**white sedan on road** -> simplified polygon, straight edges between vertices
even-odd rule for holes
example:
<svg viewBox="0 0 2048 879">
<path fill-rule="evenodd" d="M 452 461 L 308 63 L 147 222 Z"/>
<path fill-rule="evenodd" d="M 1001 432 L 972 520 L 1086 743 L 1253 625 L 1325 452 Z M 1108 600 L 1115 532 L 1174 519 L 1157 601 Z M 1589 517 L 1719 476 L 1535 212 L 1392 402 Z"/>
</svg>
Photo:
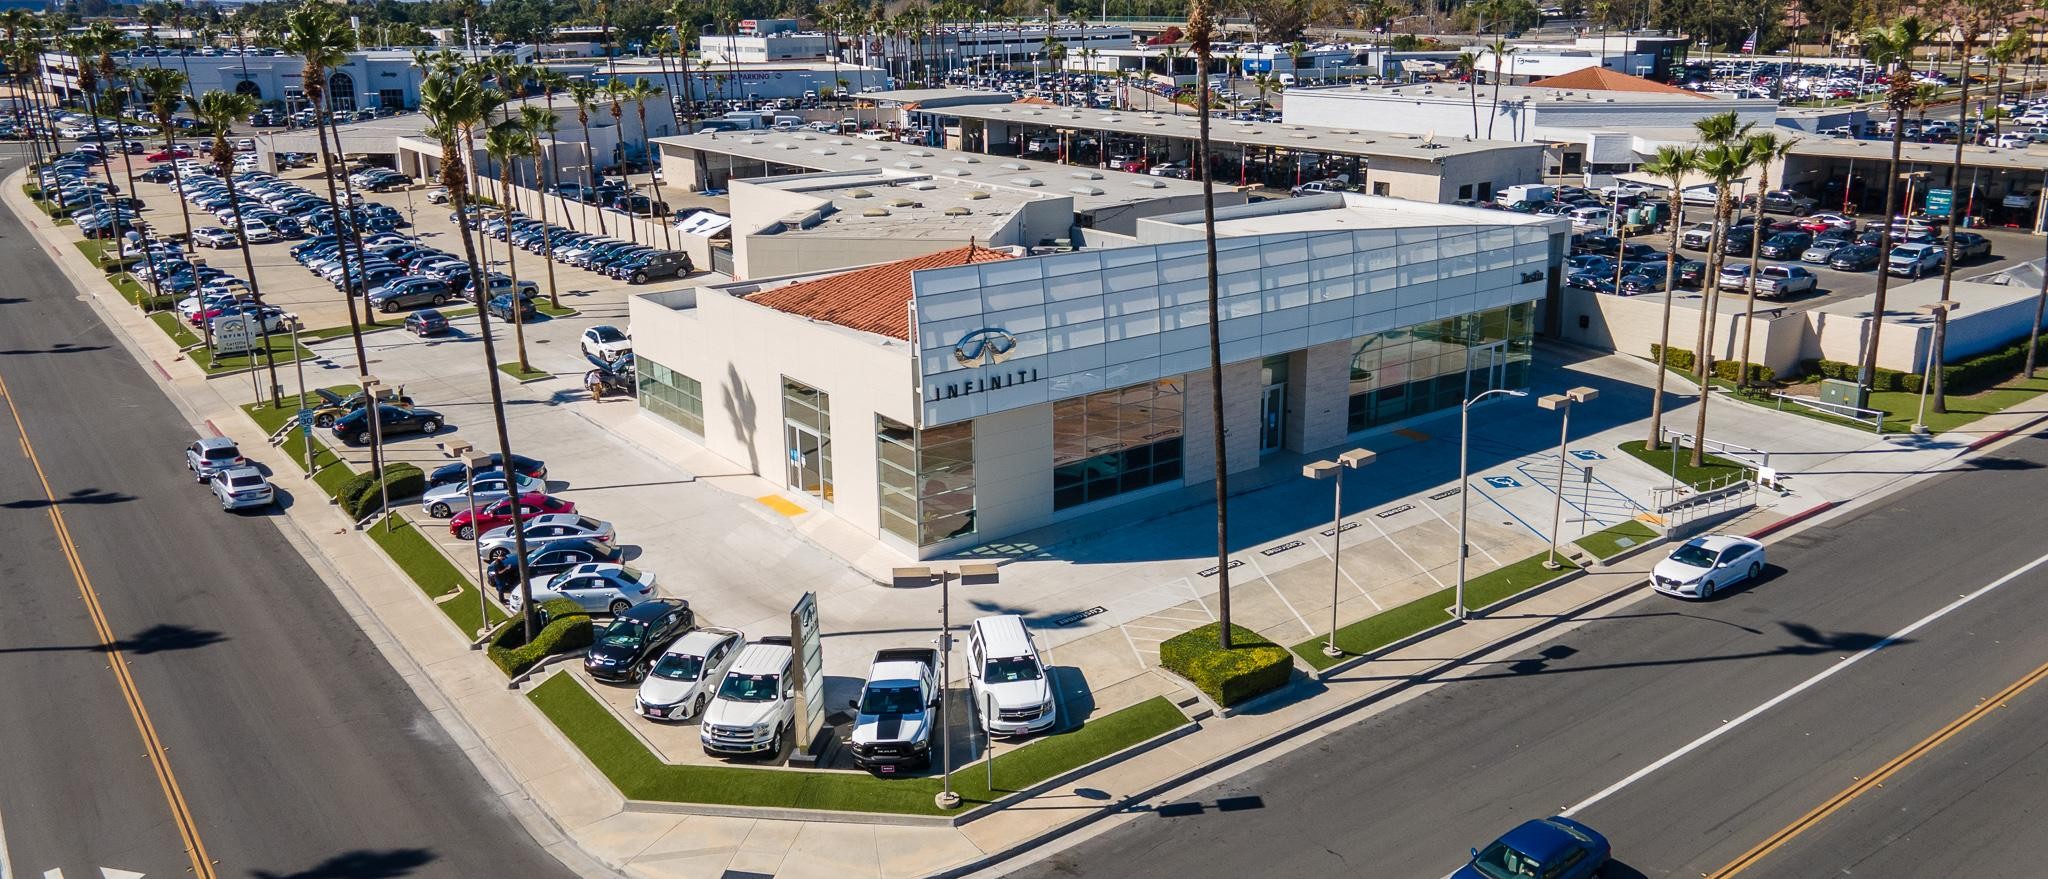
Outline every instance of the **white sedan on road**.
<svg viewBox="0 0 2048 879">
<path fill-rule="evenodd" d="M 1764 546 L 1756 540 L 1736 535 L 1705 535 L 1686 541 L 1652 569 L 1651 585 L 1656 591 L 1677 597 L 1707 599 L 1721 589 L 1760 576 L 1766 563 Z"/>
</svg>

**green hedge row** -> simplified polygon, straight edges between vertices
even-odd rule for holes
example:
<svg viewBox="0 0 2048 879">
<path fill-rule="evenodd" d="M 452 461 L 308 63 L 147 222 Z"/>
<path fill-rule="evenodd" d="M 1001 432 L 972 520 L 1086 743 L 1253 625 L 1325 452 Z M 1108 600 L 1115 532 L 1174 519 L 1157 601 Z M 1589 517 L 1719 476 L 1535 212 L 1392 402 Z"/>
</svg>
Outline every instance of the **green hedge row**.
<svg viewBox="0 0 2048 879">
<path fill-rule="evenodd" d="M 1988 389 L 2018 373 L 2024 367 L 2027 351 L 2027 336 L 2020 336 L 2010 340 L 1997 350 L 1941 367 L 1945 391 L 1950 394 L 1965 395 Z M 1925 377 L 1923 373 L 1908 373 L 1882 368 L 1875 370 L 1871 390 L 1919 393 Z M 1859 378 L 1858 364 L 1829 360 L 1806 361 L 1806 372 L 1828 378 L 1855 381 Z M 2048 358 L 2048 335 L 2037 342 L 2037 362 Z"/>
<path fill-rule="evenodd" d="M 425 492 L 425 474 L 416 466 L 406 463 L 385 465 L 381 486 L 374 472 L 358 473 L 343 485 L 337 499 L 344 512 L 352 518 L 359 520 L 380 510 L 385 493 L 394 498 L 409 498 Z"/>
<path fill-rule="evenodd" d="M 1687 349 L 1671 348 L 1664 352 L 1666 366 L 1673 369 L 1689 372 L 1696 368 L 1696 359 L 1694 353 Z M 1713 363 L 1715 377 L 1730 382 L 1740 382 L 1740 368 L 1737 362 L 1732 360 L 1720 360 Z M 1766 365 L 1749 363 L 1750 383 L 1773 383 L 1776 379 L 1775 372 Z M 1664 346 L 1652 344 L 1650 357 L 1653 361 L 1657 359 Z"/>
<path fill-rule="evenodd" d="M 1227 652 L 1219 646 L 1220 623 L 1211 623 L 1162 642 L 1160 649 L 1161 666 L 1186 678 L 1220 705 L 1232 705 L 1284 686 L 1292 675 L 1293 660 L 1286 650 L 1242 627 L 1232 625 L 1233 648 Z"/>
<path fill-rule="evenodd" d="M 492 635 L 486 649 L 488 657 L 509 677 L 521 674 L 549 656 L 589 646 L 594 638 L 593 624 L 590 616 L 571 600 L 558 598 L 543 602 L 539 609 L 549 622 L 529 644 L 524 638 L 525 628 L 522 619 L 515 617 L 506 621 Z"/>
</svg>

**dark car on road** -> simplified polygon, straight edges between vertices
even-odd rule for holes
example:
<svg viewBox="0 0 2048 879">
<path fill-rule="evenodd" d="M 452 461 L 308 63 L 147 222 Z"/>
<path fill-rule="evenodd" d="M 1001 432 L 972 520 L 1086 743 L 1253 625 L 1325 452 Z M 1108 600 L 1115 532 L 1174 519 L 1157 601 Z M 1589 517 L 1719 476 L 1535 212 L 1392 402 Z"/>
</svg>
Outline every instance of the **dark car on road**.
<svg viewBox="0 0 2048 879">
<path fill-rule="evenodd" d="M 1588 879 L 1601 873 L 1612 858 L 1611 845 L 1604 836 L 1586 825 L 1569 818 L 1555 816 L 1525 822 L 1482 849 L 1475 849 L 1469 862 L 1451 875 L 1451 879 Z"/>
<path fill-rule="evenodd" d="M 387 404 L 379 406 L 377 430 L 385 441 L 396 435 L 417 433 L 427 435 L 436 434 L 446 422 L 439 412 L 421 408 L 406 408 Z M 331 429 L 336 437 L 345 443 L 353 445 L 368 445 L 372 440 L 372 425 L 369 419 L 370 410 L 366 407 L 345 415 L 336 421 Z"/>
<path fill-rule="evenodd" d="M 407 317 L 404 323 L 405 330 L 419 337 L 430 337 L 448 331 L 450 327 L 447 319 L 438 309 L 426 308 L 414 312 Z"/>
<path fill-rule="evenodd" d="M 584 668 L 594 679 L 624 683 L 636 682 L 645 676 L 654 659 L 671 643 L 694 628 L 694 614 L 685 600 L 664 598 L 650 600 L 632 607 L 617 615 L 610 624 L 596 633 L 584 659 Z"/>
<path fill-rule="evenodd" d="M 1879 260 L 1879 249 L 1873 245 L 1860 243 L 1838 249 L 1829 259 L 1828 266 L 1833 269 L 1843 271 L 1866 271 L 1877 267 Z"/>
</svg>

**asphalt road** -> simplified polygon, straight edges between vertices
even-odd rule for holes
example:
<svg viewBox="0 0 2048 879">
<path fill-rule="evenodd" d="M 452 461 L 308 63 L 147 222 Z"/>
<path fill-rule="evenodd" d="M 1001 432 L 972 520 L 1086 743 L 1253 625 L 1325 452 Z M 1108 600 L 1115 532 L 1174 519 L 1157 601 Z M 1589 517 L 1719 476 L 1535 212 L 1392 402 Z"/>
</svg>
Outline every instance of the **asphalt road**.
<svg viewBox="0 0 2048 879">
<path fill-rule="evenodd" d="M 1649 595 L 1628 601 L 1606 617 L 1486 659 L 1465 677 L 1427 686 L 1419 697 L 1177 802 L 1146 804 L 1102 834 L 1013 875 L 1155 877 L 1213 875 L 1441 877 L 1458 866 L 1467 851 L 1523 820 L 1569 810 L 1612 838 L 1623 876 L 1709 876 L 2048 661 L 2048 632 L 2037 623 L 2048 609 L 2048 524 L 2033 513 L 2048 482 L 2048 440 L 2026 439 L 1962 472 L 1937 478 L 1862 513 L 1775 544 L 1763 582 L 1700 604 Z M 2048 717 L 2048 685 L 2021 692 L 1757 862 L 1743 876 L 2021 875 L 2048 852 L 2037 818 L 2043 805 L 2040 722 Z M 1846 660 L 2008 574 L 2006 582 L 1852 663 Z"/>
<path fill-rule="evenodd" d="M 0 853 L 15 877 L 100 876 L 99 867 L 137 871 L 156 879 L 188 875 L 187 834 L 197 837 L 210 859 L 207 876 L 273 878 L 571 876 L 498 805 L 471 765 L 272 522 L 263 515 L 224 515 L 182 466 L 181 449 L 194 434 L 142 367 L 132 360 L 10 213 L 0 212 L 0 377 L 41 466 L 32 467 L 12 414 L 0 408 L 0 582 L 10 587 L 0 632 Z M 91 591 L 82 591 L 48 508 L 54 495 Z M 145 746 L 145 721 L 171 774 L 166 780 Z M 109 660 L 125 663 L 136 707 Z M 9 155 L 0 174 L 21 164 Z"/>
</svg>

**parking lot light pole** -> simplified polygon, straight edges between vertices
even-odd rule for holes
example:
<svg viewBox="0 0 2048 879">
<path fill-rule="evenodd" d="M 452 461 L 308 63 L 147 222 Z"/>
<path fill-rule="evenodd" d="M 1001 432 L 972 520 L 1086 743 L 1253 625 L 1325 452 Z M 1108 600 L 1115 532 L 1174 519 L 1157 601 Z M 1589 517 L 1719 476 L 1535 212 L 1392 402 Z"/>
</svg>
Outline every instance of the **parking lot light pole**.
<svg viewBox="0 0 2048 879">
<path fill-rule="evenodd" d="M 304 358 L 295 358 L 294 363 L 297 377 L 298 391 L 298 405 L 294 414 L 295 421 L 306 408 L 306 391 L 304 375 Z M 298 335 L 303 326 L 303 320 L 295 313 L 286 313 L 283 317 L 290 329 L 293 351 L 298 352 Z M 307 478 L 311 477 L 313 469 L 312 443 L 309 428 L 301 429 L 304 448 L 305 467 Z"/>
<path fill-rule="evenodd" d="M 1336 643 L 1341 572 L 1342 492 L 1344 470 L 1370 465 L 1376 459 L 1376 453 L 1365 449 L 1353 449 L 1339 455 L 1336 460 L 1320 460 L 1303 466 L 1302 475 L 1312 480 L 1334 480 L 1333 516 L 1332 593 L 1330 636 L 1323 648 L 1324 655 L 1335 658 L 1344 654 Z"/>
<path fill-rule="evenodd" d="M 1926 435 L 1930 431 L 1924 421 L 1928 387 L 1932 382 L 1932 375 L 1937 366 L 1937 352 L 1930 346 L 1923 369 L 1922 382 L 1918 397 L 1918 406 L 1915 419 L 1910 431 L 1916 435 Z M 1919 313 L 1937 316 L 1959 309 L 1961 304 L 1952 300 L 1921 305 L 1916 308 Z"/>
<path fill-rule="evenodd" d="M 1538 399 L 1538 404 L 1542 409 L 1560 411 L 1561 417 L 1559 456 L 1559 469 L 1555 491 L 1549 553 L 1544 563 L 1546 569 L 1557 570 L 1563 567 L 1557 558 L 1558 537 L 1562 511 L 1562 499 L 1565 491 L 1564 480 L 1565 471 L 1568 465 L 1568 445 L 1569 413 L 1574 405 L 1591 401 L 1599 396 L 1597 389 L 1582 386 L 1573 388 L 1562 394 L 1546 395 Z"/>
<path fill-rule="evenodd" d="M 474 476 L 479 467 L 488 466 L 489 456 L 475 452 L 472 444 L 461 439 L 438 444 L 446 457 L 458 459 L 463 463 L 467 483 L 465 487 L 472 535 L 472 550 L 480 537 L 474 494 Z M 480 611 L 480 628 L 476 634 L 480 638 L 489 628 L 487 584 L 481 552 L 476 554 L 476 564 Z M 514 486 L 515 497 L 513 501 L 515 526 L 518 522 L 518 502 Z"/>
<path fill-rule="evenodd" d="M 1472 406 L 1492 395 L 1501 394 L 1517 397 L 1526 397 L 1528 392 L 1503 388 L 1486 391 L 1461 403 L 1461 418 L 1459 464 L 1459 494 L 1460 498 L 1458 531 L 1459 549 L 1455 594 L 1454 617 L 1462 621 L 1466 616 L 1464 597 L 1464 589 L 1466 581 L 1466 560 L 1469 556 L 1468 525 L 1470 488 L 1469 484 L 1469 414 Z"/>
</svg>

